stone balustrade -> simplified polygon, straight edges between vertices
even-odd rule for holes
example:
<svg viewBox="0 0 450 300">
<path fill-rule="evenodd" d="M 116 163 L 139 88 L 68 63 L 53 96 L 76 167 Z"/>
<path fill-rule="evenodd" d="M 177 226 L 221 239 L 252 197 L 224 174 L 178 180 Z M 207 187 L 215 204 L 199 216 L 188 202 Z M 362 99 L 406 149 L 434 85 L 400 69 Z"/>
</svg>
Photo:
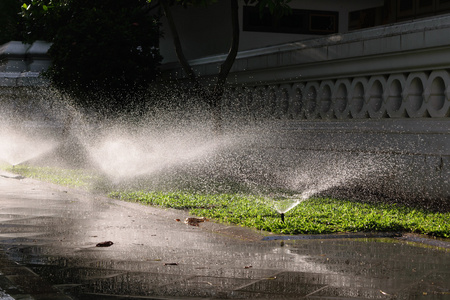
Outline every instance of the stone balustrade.
<svg viewBox="0 0 450 300">
<path fill-rule="evenodd" d="M 318 120 L 382 119 L 389 118 L 395 119 L 408 118 L 446 118 L 450 116 L 450 75 L 448 70 L 432 70 L 407 73 L 398 73 L 348 78 L 332 79 L 270 85 L 261 85 L 237 87 L 231 88 L 226 97 L 230 99 L 240 99 L 240 106 L 245 107 L 251 111 L 270 108 L 268 113 L 281 119 Z M 235 104 L 235 100 L 229 100 L 224 103 Z"/>
<path fill-rule="evenodd" d="M 310 176 L 324 176 L 328 167 L 339 161 L 343 162 L 335 172 L 336 179 L 342 173 L 354 173 L 358 185 L 388 197 L 443 199 L 450 205 L 450 61 L 450 43 L 443 37 L 450 35 L 450 16 L 438 17 L 365 30 L 306 41 L 241 52 L 238 56 L 229 78 L 229 87 L 223 101 L 224 121 L 229 112 L 240 112 L 243 120 L 271 120 L 277 125 L 268 127 L 267 132 L 273 139 L 255 142 L 260 147 L 270 146 L 274 149 L 271 157 L 278 157 L 278 165 L 283 166 L 278 172 L 297 170 L 317 170 Z M 195 71 L 209 83 L 208 78 L 216 74 L 224 55 L 192 61 Z M 178 66 L 168 65 L 164 69 L 166 76 L 182 81 L 184 77 Z M 328 174 L 327 180 L 333 182 L 333 174 Z M 360 170 L 371 169 L 370 175 Z M 316 161 L 316 157 L 323 157 L 322 161 Z M 320 165 L 321 173 L 314 165 Z M 368 160 L 360 160 L 361 155 Z"/>
</svg>

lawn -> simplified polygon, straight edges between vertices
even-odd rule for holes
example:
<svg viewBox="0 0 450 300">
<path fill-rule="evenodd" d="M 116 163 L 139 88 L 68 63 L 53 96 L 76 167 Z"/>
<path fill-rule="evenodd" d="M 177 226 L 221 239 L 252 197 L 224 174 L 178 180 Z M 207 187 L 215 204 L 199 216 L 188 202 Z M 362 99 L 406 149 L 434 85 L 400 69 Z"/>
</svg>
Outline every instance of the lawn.
<svg viewBox="0 0 450 300">
<path fill-rule="evenodd" d="M 55 184 L 79 188 L 89 189 L 94 181 L 96 181 L 98 177 L 94 172 L 90 172 L 85 170 L 77 169 L 67 169 L 51 167 L 39 167 L 24 165 L 9 166 L 5 165 L 0 165 L 0 168 L 6 171 L 13 173 L 18 174 L 25 177 L 37 179 L 42 181 L 54 183 Z"/>
<path fill-rule="evenodd" d="M 450 237 L 450 213 L 439 213 L 393 204 L 374 204 L 362 203 L 346 200 L 323 198 L 312 198 L 302 202 L 285 214 L 285 222 L 282 222 L 280 216 L 265 198 L 238 194 L 228 194 L 206 195 L 180 192 L 172 193 L 137 191 L 130 192 L 113 192 L 109 195 L 115 198 L 149 205 L 189 210 L 191 214 L 212 219 L 219 222 L 228 223 L 284 234 L 314 234 L 369 231 L 392 232 L 412 232 L 426 234 L 439 237 Z"/>
<path fill-rule="evenodd" d="M 301 203 L 285 214 L 285 222 L 281 221 L 280 214 L 272 207 L 271 202 L 267 197 L 235 193 L 223 194 L 205 194 L 181 191 L 171 192 L 124 190 L 108 191 L 108 196 L 126 201 L 135 202 L 147 205 L 186 210 L 192 215 L 208 218 L 216 222 L 229 223 L 282 234 L 315 234 L 370 231 L 389 232 L 409 232 L 425 234 L 438 237 L 450 238 L 450 212 L 436 212 L 398 204 L 370 203 L 364 203 L 340 199 L 320 198 L 311 198 Z M 42 168 L 26 166 L 18 166 L 2 168 L 20 175 L 67 186 L 88 189 L 92 189 L 95 181 L 97 185 L 103 178 L 93 173 L 82 170 L 71 170 L 52 168 Z"/>
</svg>

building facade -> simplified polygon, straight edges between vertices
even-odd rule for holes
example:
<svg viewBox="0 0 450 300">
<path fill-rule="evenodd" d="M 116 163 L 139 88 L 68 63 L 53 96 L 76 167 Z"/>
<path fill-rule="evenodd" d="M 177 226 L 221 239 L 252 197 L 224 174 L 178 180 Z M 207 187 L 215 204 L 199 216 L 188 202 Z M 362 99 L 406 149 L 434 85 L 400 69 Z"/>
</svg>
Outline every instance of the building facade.
<svg viewBox="0 0 450 300">
<path fill-rule="evenodd" d="M 388 196 L 435 198 L 450 200 L 450 24 L 449 1 L 350 1 L 317 1 L 311 2 L 293 1 L 294 15 L 300 15 L 307 20 L 297 23 L 288 20 L 285 27 L 266 21 L 245 19 L 246 9 L 244 4 L 240 7 L 241 33 L 239 53 L 228 79 L 229 88 L 223 102 L 223 111 L 240 110 L 247 115 L 269 117 L 280 121 L 283 133 L 278 142 L 280 150 L 303 151 L 311 156 L 324 151 L 359 155 L 369 153 L 378 160 L 381 154 L 391 159 L 388 168 L 368 178 L 360 178 Z M 188 32 L 186 39 L 186 53 L 195 72 L 207 81 L 213 80 L 226 56 L 230 24 L 226 23 L 227 6 L 222 3 L 216 14 L 210 13 L 205 21 L 224 19 L 217 31 L 198 21 L 194 30 L 186 24 L 182 32 Z M 170 34 L 160 47 L 167 53 L 163 69 L 167 77 L 183 81 L 184 74 L 170 49 Z M 178 20 L 191 17 L 187 11 L 178 12 Z M 192 13 L 197 20 L 201 20 L 202 8 Z M 201 42 L 201 36 L 210 42 Z"/>
<path fill-rule="evenodd" d="M 327 153 L 350 166 L 356 172 L 372 164 L 382 166 L 378 170 L 351 177 L 358 184 L 370 186 L 388 197 L 438 198 L 450 202 L 450 0 L 375 0 L 371 1 L 343 0 L 294 1 L 292 3 L 293 13 L 284 20 L 275 20 L 266 15 L 256 16 L 253 8 L 240 3 L 240 49 L 228 79 L 227 88 L 222 105 L 225 124 L 228 112 L 241 115 L 243 120 L 269 120 L 277 126 L 274 142 L 280 165 L 290 168 L 300 161 Z M 228 2 L 220 1 L 209 8 L 173 8 L 186 55 L 197 74 L 207 83 L 214 78 L 229 49 L 231 31 Z M 14 99 L 10 87 L 42 84 L 37 76 L 49 63 L 46 53 L 48 45 L 38 42 L 29 47 L 17 42 L 11 42 L 0 47 L 0 84 L 3 99 Z M 160 45 L 164 61 L 162 68 L 164 76 L 180 82 L 185 81 L 185 76 L 177 61 L 170 35 L 163 20 L 164 37 Z M 351 161 L 362 156 L 369 159 Z M 305 153 L 298 156 L 291 153 Z"/>
</svg>

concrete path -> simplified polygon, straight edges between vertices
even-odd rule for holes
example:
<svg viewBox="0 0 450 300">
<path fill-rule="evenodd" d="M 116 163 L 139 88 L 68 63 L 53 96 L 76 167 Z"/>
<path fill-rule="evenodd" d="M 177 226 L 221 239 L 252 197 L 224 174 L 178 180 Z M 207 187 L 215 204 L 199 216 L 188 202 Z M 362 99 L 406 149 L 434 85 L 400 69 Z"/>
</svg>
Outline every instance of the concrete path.
<svg viewBox="0 0 450 300">
<path fill-rule="evenodd" d="M 194 298 L 269 299 L 450 299 L 450 253 L 448 241 L 436 246 L 413 242 L 399 238 L 325 238 L 289 240 L 261 240 L 268 235 L 243 228 L 206 222 L 195 228 L 175 220 L 185 218 L 186 214 L 179 211 L 159 209 L 115 200 L 36 181 L 0 171 L 0 299 L 190 299 Z M 110 247 L 96 247 L 97 243 L 113 241 Z"/>
</svg>

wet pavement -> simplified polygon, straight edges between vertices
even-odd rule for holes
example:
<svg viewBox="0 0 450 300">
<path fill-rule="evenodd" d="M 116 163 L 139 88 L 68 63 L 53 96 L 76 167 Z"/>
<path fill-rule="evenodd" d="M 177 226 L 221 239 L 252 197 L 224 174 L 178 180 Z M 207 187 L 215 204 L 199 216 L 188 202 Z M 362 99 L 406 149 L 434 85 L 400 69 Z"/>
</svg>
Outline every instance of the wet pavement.
<svg viewBox="0 0 450 300">
<path fill-rule="evenodd" d="M 360 235 L 349 237 L 316 236 L 312 239 L 299 238 L 290 240 L 243 228 L 206 222 L 197 227 L 175 221 L 187 217 L 184 212 L 150 207 L 124 202 L 19 177 L 0 171 L 0 299 L 224 299 L 450 299 L 450 256 L 449 241 L 426 243 L 423 237 L 367 237 Z M 96 247 L 97 243 L 113 241 L 110 247 Z"/>
</svg>

